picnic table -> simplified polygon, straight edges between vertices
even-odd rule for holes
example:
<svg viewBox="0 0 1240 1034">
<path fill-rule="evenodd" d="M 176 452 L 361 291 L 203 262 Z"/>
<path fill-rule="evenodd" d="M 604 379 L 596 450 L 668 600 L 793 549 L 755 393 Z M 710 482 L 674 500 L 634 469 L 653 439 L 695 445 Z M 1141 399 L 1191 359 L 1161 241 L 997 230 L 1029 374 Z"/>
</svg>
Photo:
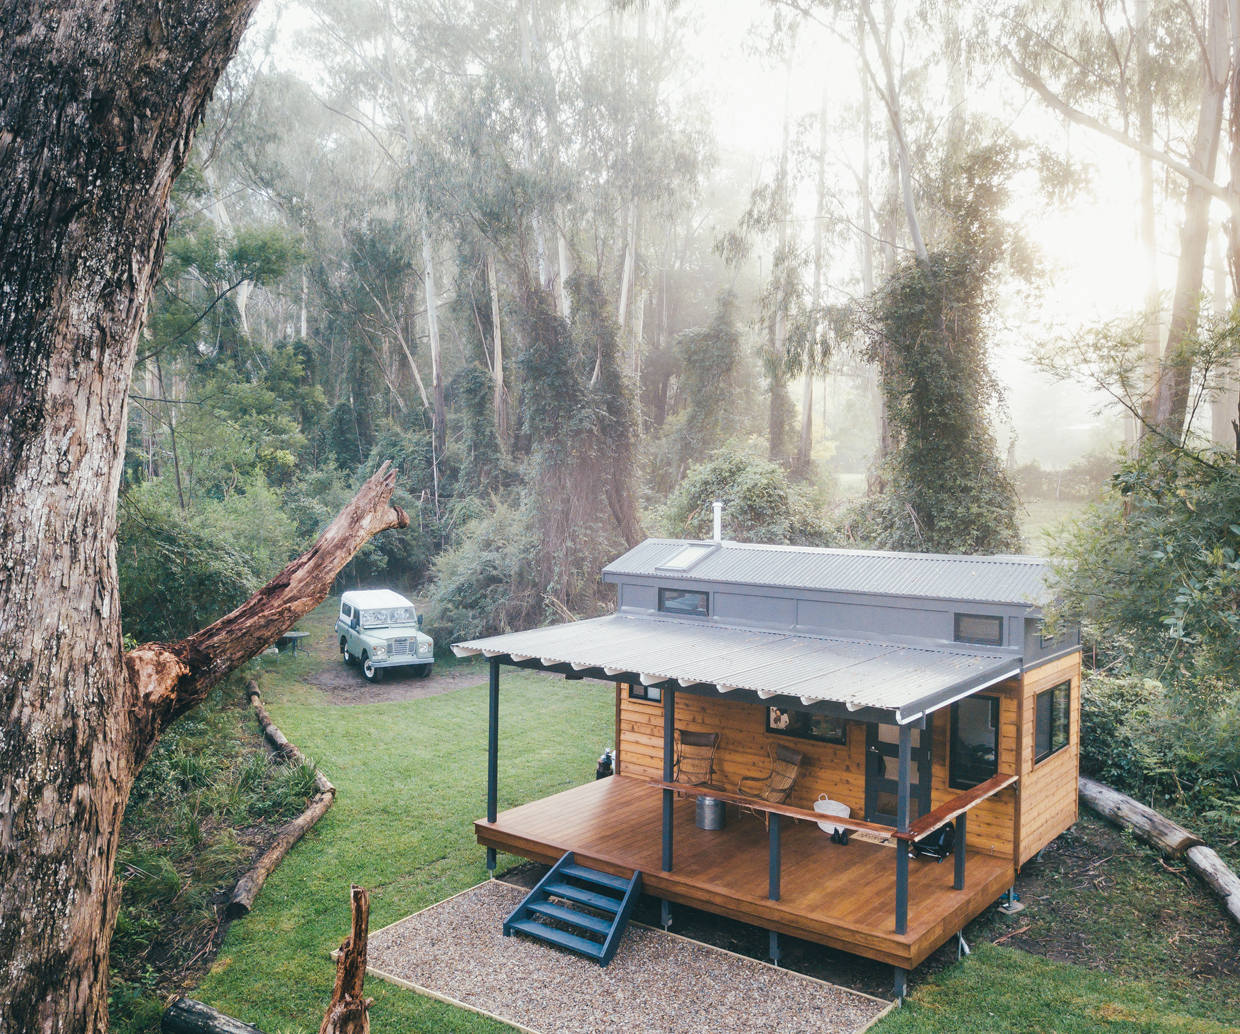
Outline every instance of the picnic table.
<svg viewBox="0 0 1240 1034">
<path fill-rule="evenodd" d="M 289 641 L 292 655 L 296 656 L 298 652 L 305 654 L 308 652 L 300 647 L 301 640 L 309 636 L 309 632 L 297 630 L 290 630 L 282 635 L 279 639 Z"/>
</svg>

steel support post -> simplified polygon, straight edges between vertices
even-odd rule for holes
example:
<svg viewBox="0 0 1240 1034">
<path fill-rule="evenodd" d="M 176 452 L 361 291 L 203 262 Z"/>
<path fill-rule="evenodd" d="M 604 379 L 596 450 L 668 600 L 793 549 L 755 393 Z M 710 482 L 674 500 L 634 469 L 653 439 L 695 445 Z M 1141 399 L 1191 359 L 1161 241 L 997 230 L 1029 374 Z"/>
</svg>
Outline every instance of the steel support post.
<svg viewBox="0 0 1240 1034">
<path fill-rule="evenodd" d="M 669 682 L 664 685 L 662 692 L 664 711 L 663 782 L 673 782 L 674 776 L 675 690 Z M 662 871 L 671 873 L 673 866 L 673 811 L 674 791 L 664 789 L 663 794 L 662 850 Z"/>
<path fill-rule="evenodd" d="M 910 725 L 900 725 L 897 809 L 897 830 L 902 833 L 907 832 L 909 825 L 910 774 L 911 766 L 912 729 Z M 907 932 L 908 902 L 908 868 L 909 862 L 908 843 L 899 839 L 896 846 L 895 933 L 902 935 Z M 927 774 L 919 772 L 919 778 L 925 778 Z"/>
<path fill-rule="evenodd" d="M 773 930 L 769 932 L 769 952 L 773 965 L 779 966 L 781 955 L 779 940 L 779 933 Z"/>
<path fill-rule="evenodd" d="M 773 813 L 769 813 L 769 875 L 768 896 L 770 900 L 779 901 L 781 894 L 781 844 L 780 815 Z"/>
<path fill-rule="evenodd" d="M 898 1000 L 902 1000 L 907 994 L 909 971 L 897 965 L 894 969 L 893 993 Z"/>
<path fill-rule="evenodd" d="M 487 773 L 487 821 L 495 824 L 497 817 L 498 747 L 499 684 L 499 658 L 491 658 L 489 676 L 488 764 Z M 488 847 L 486 859 L 487 868 L 492 874 L 496 867 L 496 850 Z"/>
<path fill-rule="evenodd" d="M 965 883 L 966 849 L 967 827 L 967 812 L 962 812 L 955 821 L 955 828 L 954 851 L 955 855 L 954 862 L 955 867 L 954 882 L 954 889 L 963 891 Z"/>
</svg>

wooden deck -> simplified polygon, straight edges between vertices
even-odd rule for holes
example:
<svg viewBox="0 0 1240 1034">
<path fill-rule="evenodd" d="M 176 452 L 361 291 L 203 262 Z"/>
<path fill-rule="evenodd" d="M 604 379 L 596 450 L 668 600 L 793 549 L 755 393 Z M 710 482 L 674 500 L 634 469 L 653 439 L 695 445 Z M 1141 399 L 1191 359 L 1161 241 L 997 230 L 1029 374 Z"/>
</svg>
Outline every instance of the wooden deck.
<svg viewBox="0 0 1240 1034">
<path fill-rule="evenodd" d="M 614 775 L 498 814 L 496 823 L 474 823 L 479 844 L 549 864 L 571 849 L 582 864 L 625 877 L 640 868 L 646 893 L 909 969 L 917 965 L 1014 883 L 1012 860 L 968 851 L 964 891 L 953 890 L 953 864 L 910 858 L 908 934 L 896 935 L 894 926 L 895 848 L 853 840 L 846 846 L 832 845 L 827 834 L 810 823 L 783 822 L 781 901 L 768 900 L 768 837 L 762 819 L 728 810 L 727 826 L 721 831 L 702 831 L 695 826 L 693 799 L 676 800 L 674 807 L 674 871 L 661 872 L 662 791 L 643 780 Z"/>
</svg>

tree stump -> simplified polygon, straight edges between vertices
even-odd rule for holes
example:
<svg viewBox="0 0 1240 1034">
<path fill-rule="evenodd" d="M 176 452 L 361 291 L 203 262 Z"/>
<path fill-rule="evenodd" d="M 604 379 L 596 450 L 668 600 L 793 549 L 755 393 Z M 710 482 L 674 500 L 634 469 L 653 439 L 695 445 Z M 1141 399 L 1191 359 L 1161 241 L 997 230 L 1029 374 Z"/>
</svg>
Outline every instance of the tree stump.
<svg viewBox="0 0 1240 1034">
<path fill-rule="evenodd" d="M 352 931 L 342 944 L 337 959 L 336 981 L 332 997 L 320 1029 L 320 1034 L 369 1034 L 368 1008 L 374 1001 L 363 996 L 367 953 L 369 905 L 367 892 L 354 884 L 351 888 Z"/>
</svg>

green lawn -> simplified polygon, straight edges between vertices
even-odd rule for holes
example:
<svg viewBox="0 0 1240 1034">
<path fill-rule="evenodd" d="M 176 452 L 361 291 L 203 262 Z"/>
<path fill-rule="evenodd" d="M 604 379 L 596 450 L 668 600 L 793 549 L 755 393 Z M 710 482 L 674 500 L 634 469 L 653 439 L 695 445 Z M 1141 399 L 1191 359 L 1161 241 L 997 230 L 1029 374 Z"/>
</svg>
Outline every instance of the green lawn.
<svg viewBox="0 0 1240 1034">
<path fill-rule="evenodd" d="M 284 732 L 319 763 L 338 788 L 337 804 L 269 879 L 250 916 L 233 924 L 215 964 L 195 996 L 272 1034 L 313 1034 L 330 996 L 334 972 L 328 954 L 348 932 L 348 886 L 353 881 L 371 890 L 371 929 L 376 929 L 485 879 L 484 852 L 473 842 L 470 823 L 484 811 L 486 744 L 485 666 L 477 664 L 479 686 L 415 701 L 342 707 L 326 704 L 323 695 L 297 678 L 328 661 L 283 658 L 262 677 L 269 709 Z M 873 1029 L 878 1033 L 1016 1032 L 1068 1034 L 1089 1031 L 1240 1032 L 1238 1028 L 1184 1014 L 1184 1007 L 1142 985 L 1002 947 L 981 944 L 969 960 L 914 988 L 909 1007 L 894 1012 Z M 587 682 L 571 683 L 504 669 L 501 697 L 500 808 L 513 806 L 592 779 L 595 760 L 614 735 L 613 695 L 607 687 Z M 502 1024 L 372 980 L 372 1030 L 384 1033 L 509 1031 Z M 330 623 L 332 602 L 301 625 L 317 631 Z M 1192 1011 L 1224 1016 L 1200 1002 Z"/>
</svg>

